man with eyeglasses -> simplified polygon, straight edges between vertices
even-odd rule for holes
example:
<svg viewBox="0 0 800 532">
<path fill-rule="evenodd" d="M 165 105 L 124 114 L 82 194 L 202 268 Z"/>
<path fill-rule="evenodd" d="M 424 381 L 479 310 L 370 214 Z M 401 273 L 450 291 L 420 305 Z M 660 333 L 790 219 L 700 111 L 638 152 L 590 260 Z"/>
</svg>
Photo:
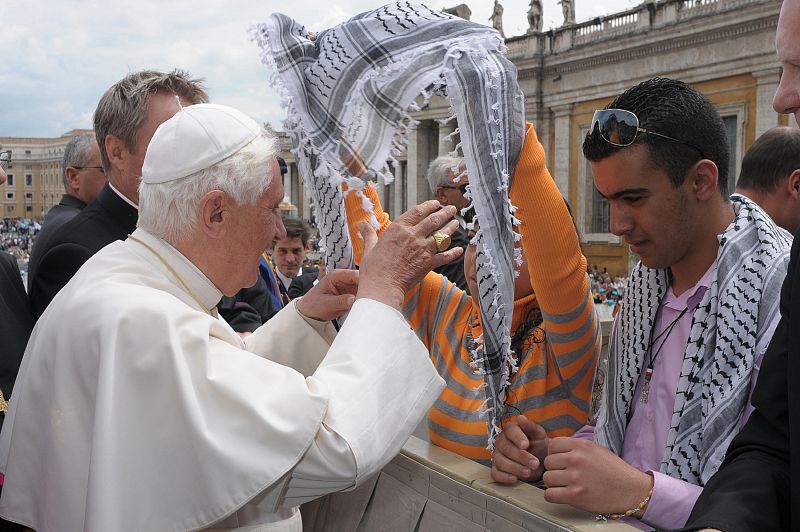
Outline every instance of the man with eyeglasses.
<svg viewBox="0 0 800 532">
<path fill-rule="evenodd" d="M 465 197 L 469 180 L 461 159 L 448 156 L 438 156 L 428 165 L 427 176 L 432 194 L 443 206 L 452 205 L 456 207 L 457 211 L 456 217 L 460 223 L 458 230 L 452 235 L 449 250 L 457 246 L 465 250 L 469 242 L 467 230 L 464 224 L 471 221 L 471 216 L 467 213 L 466 221 L 461 211 L 470 203 Z M 454 261 L 434 270 L 438 273 L 443 275 L 465 292 L 469 293 L 469 289 L 466 279 L 463 266 L 464 254 Z"/>
<path fill-rule="evenodd" d="M 725 462 L 707 484 L 689 519 L 687 531 L 708 527 L 726 531 L 776 531 L 797 530 L 800 526 L 800 418 L 798 411 L 800 396 L 800 289 L 800 241 L 796 239 L 792 248 L 789 270 L 781 292 L 781 319 L 765 357 L 753 398 L 754 411 L 746 424 L 727 450 Z M 800 123 L 800 0 L 783 0 L 776 33 L 777 55 L 782 67 L 781 79 L 773 101 L 774 111 L 784 114 L 794 114 L 796 122 Z"/>
<path fill-rule="evenodd" d="M 123 240 L 135 230 L 138 217 L 139 184 L 146 148 L 157 127 L 176 113 L 180 106 L 206 102 L 208 98 L 200 80 L 190 78 L 187 73 L 177 70 L 167 73 L 146 70 L 129 74 L 106 91 L 99 101 L 94 117 L 94 126 L 103 167 L 108 180 L 93 203 L 57 230 L 44 246 L 37 250 L 36 269 L 29 278 L 29 295 L 35 316 L 40 316 L 51 301 L 90 257 L 105 246 L 116 240 Z"/>
<path fill-rule="evenodd" d="M 764 353 L 778 321 L 778 296 L 789 258 L 790 234 L 777 227 L 755 203 L 742 195 L 727 196 L 728 146 L 724 124 L 711 103 L 697 91 L 679 81 L 655 77 L 624 92 L 607 109 L 596 111 L 582 149 L 590 162 L 597 190 L 611 203 L 611 231 L 623 237 L 640 260 L 630 274 L 621 309 L 616 318 L 608 353 L 608 373 L 598 417 L 572 437 L 547 439 L 538 425 L 520 416 L 519 423 L 509 425 L 496 443 L 492 475 L 499 482 L 544 479 L 547 501 L 564 503 L 614 519 L 623 518 L 638 526 L 669 528 L 683 526 L 703 486 L 719 467 L 726 447 L 751 414 L 750 395 Z"/>
<path fill-rule="evenodd" d="M 107 181 L 103 170 L 99 147 L 94 134 L 82 134 L 72 138 L 65 147 L 62 180 L 65 191 L 60 203 L 48 211 L 42 228 L 52 225 L 59 226 L 79 212 L 96 198 Z"/>
<path fill-rule="evenodd" d="M 49 241 L 59 228 L 74 217 L 98 196 L 106 182 L 106 178 L 102 168 L 99 148 L 94 134 L 75 135 L 65 146 L 63 163 L 62 180 L 65 191 L 59 203 L 51 208 L 46 215 L 41 229 L 36 238 L 29 263 L 29 286 L 41 259 L 42 251 L 50 248 Z"/>
</svg>

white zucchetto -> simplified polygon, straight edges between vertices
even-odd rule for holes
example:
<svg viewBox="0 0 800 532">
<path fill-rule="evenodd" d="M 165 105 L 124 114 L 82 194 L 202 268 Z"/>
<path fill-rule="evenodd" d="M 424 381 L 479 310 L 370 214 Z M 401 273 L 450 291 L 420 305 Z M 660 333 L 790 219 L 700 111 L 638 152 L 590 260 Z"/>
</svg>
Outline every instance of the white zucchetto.
<svg viewBox="0 0 800 532">
<path fill-rule="evenodd" d="M 163 183 L 176 180 L 209 167 L 220 162 L 233 154 L 257 137 L 262 131 L 261 127 L 253 120 L 238 110 L 218 104 L 199 104 L 183 107 L 173 116 L 158 127 L 148 146 L 142 170 L 142 182 L 152 184 Z"/>
</svg>

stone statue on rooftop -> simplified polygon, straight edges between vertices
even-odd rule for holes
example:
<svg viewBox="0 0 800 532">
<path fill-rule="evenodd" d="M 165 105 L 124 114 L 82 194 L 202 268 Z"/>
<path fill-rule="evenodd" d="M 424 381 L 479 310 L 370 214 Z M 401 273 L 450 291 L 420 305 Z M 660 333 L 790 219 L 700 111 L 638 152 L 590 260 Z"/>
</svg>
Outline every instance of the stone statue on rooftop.
<svg viewBox="0 0 800 532">
<path fill-rule="evenodd" d="M 575 11 L 574 0 L 559 0 L 558 3 L 562 5 L 562 12 L 564 17 L 564 21 L 563 25 L 574 24 L 575 22 Z"/>
<path fill-rule="evenodd" d="M 491 21 L 492 27 L 498 31 L 503 38 L 505 38 L 503 27 L 502 14 L 503 16 L 503 8 L 499 1 L 500 0 L 495 0 L 492 14 L 489 20 Z"/>
<path fill-rule="evenodd" d="M 541 32 L 543 23 L 542 18 L 542 4 L 541 0 L 531 0 L 529 4 L 529 9 L 527 13 L 527 19 L 529 24 L 528 33 Z"/>
</svg>

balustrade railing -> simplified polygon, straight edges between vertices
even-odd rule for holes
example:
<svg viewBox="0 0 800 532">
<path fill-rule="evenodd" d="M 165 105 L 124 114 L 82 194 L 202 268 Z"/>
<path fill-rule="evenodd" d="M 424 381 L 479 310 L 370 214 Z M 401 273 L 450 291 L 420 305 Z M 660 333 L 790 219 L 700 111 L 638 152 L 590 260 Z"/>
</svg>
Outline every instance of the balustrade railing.
<svg viewBox="0 0 800 532">
<path fill-rule="evenodd" d="M 566 51 L 572 48 L 640 32 L 647 31 L 678 22 L 684 22 L 693 18 L 750 5 L 763 4 L 773 4 L 775 0 L 662 0 L 651 2 L 644 2 L 633 8 L 575 24 L 566 25 L 540 34 L 529 34 L 507 39 L 509 57 L 527 57 L 535 53 L 553 53 Z"/>
</svg>

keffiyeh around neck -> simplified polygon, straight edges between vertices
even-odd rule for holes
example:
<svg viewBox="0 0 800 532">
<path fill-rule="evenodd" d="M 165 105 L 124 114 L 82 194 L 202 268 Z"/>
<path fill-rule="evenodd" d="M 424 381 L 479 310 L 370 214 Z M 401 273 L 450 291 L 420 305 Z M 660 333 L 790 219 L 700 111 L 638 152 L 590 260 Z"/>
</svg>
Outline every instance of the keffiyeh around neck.
<svg viewBox="0 0 800 532">
<path fill-rule="evenodd" d="M 513 304 L 514 216 L 507 193 L 525 134 L 523 96 L 517 84 L 515 67 L 502 55 L 503 40 L 495 30 L 408 2 L 396 2 L 357 16 L 318 35 L 315 41 L 307 39 L 308 31 L 300 24 L 281 14 L 273 14 L 266 23 L 256 26 L 252 34 L 263 50 L 263 62 L 277 69 L 272 83 L 282 94 L 287 111 L 286 130 L 292 139 L 294 153 L 315 207 L 328 268 L 352 267 L 353 262 L 340 183 L 347 182 L 349 190 L 362 190 L 367 179 L 380 176 L 387 184 L 393 178 L 389 166 L 405 147 L 405 133 L 417 124 L 408 112 L 420 109 L 414 103 L 420 95 L 426 100 L 434 92 L 447 92 L 457 121 L 466 170 L 470 178 L 470 192 L 480 229 L 475 237 L 483 336 L 473 357 L 476 370 L 485 373 L 490 446 L 498 428 L 510 375 L 517 367 L 510 349 L 510 329 Z M 352 161 L 362 161 L 366 172 L 354 177 Z M 365 209 L 372 210 L 364 196 Z"/>
<path fill-rule="evenodd" d="M 757 345 L 767 320 L 764 316 L 777 305 L 791 245 L 791 235 L 776 226 L 758 206 L 744 196 L 733 195 L 732 200 L 736 215 L 734 222 L 720 235 L 715 278 L 693 315 L 675 400 L 672 418 L 660 471 L 670 476 L 703 486 L 719 467 L 729 443 L 738 431 L 741 415 L 748 401 Z M 669 271 L 645 268 L 640 262 L 630 274 L 621 309 L 611 336 L 608 359 L 608 372 L 594 440 L 620 456 L 635 397 L 634 392 L 647 354 L 648 342 L 662 298 L 669 286 Z"/>
</svg>

